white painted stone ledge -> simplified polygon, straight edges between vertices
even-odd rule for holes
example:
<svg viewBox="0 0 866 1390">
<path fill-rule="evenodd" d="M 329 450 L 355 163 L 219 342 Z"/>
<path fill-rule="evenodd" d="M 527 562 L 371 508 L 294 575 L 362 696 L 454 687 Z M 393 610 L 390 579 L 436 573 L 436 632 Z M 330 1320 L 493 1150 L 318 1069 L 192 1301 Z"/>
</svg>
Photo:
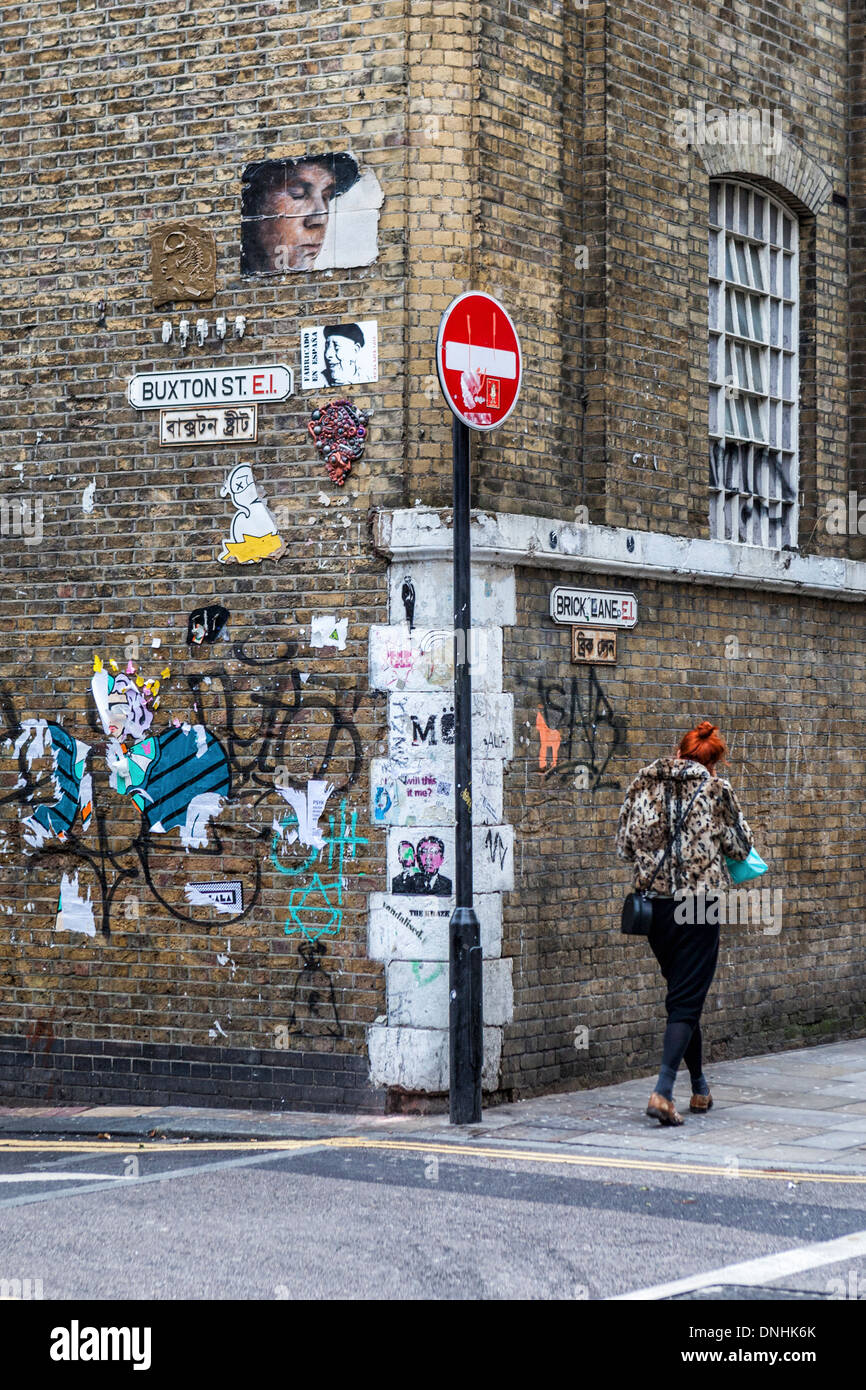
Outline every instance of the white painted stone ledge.
<svg viewBox="0 0 866 1390">
<path fill-rule="evenodd" d="M 803 594 L 850 602 L 866 601 L 866 562 L 826 556 L 803 556 L 795 552 L 631 529 L 577 524 L 529 515 L 474 511 L 470 522 L 473 563 L 547 568 L 574 573 L 589 572 L 659 580 Z M 393 561 L 441 560 L 450 555 L 452 543 L 451 511 L 417 508 L 378 512 L 374 525 L 375 548 Z"/>
</svg>

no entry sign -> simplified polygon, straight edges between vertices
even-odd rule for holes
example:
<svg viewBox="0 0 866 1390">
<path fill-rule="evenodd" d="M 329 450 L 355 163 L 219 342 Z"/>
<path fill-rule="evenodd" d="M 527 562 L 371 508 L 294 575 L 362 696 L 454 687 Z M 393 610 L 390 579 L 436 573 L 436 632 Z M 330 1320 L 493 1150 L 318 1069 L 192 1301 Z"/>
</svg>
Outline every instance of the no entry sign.
<svg viewBox="0 0 866 1390">
<path fill-rule="evenodd" d="M 515 327 L 508 313 L 496 299 L 484 293 L 469 292 L 456 298 L 442 317 L 437 340 L 437 370 L 442 391 L 453 413 L 465 424 L 474 430 L 489 431 L 502 424 L 515 406 L 521 385 L 522 363 L 520 344 Z"/>
</svg>

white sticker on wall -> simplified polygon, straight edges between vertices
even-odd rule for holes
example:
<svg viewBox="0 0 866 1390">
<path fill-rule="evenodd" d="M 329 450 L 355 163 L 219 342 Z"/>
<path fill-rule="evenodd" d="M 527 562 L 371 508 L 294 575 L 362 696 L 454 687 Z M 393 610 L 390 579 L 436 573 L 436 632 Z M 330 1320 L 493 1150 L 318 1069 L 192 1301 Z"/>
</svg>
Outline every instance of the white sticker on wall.
<svg viewBox="0 0 866 1390">
<path fill-rule="evenodd" d="M 243 894 L 242 881 L 187 883 L 185 887 L 185 897 L 190 904 L 212 907 L 221 912 L 236 913 L 243 911 Z"/>
<path fill-rule="evenodd" d="M 348 618 L 337 619 L 335 615 L 313 615 L 311 623 L 310 646 L 315 647 L 332 646 L 339 650 L 344 650 L 346 645 Z"/>
<path fill-rule="evenodd" d="M 90 889 L 88 885 L 86 897 L 82 896 L 79 886 L 79 876 L 77 871 L 72 875 L 62 874 L 58 910 L 54 929 L 75 931 L 91 936 L 95 936 L 95 921 Z"/>
</svg>

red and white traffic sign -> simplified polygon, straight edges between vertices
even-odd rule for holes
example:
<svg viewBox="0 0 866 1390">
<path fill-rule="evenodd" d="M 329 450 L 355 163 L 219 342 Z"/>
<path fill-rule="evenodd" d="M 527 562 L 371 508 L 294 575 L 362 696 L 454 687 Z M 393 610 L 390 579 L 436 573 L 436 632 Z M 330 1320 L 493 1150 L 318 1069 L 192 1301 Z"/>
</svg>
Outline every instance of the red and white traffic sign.
<svg viewBox="0 0 866 1390">
<path fill-rule="evenodd" d="M 514 325 L 508 313 L 496 299 L 484 293 L 468 292 L 455 299 L 443 315 L 438 332 L 436 358 L 440 385 L 451 410 L 461 421 L 474 430 L 489 431 L 502 424 L 515 406 L 521 385 L 522 361 L 519 339 Z"/>
</svg>

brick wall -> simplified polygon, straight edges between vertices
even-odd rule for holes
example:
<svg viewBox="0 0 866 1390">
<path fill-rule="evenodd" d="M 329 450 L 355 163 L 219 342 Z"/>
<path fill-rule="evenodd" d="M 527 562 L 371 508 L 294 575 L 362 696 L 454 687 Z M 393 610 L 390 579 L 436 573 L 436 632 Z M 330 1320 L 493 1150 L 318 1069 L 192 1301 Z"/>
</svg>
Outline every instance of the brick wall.
<svg viewBox="0 0 866 1390">
<path fill-rule="evenodd" d="M 21 1038 L 42 1022 L 58 1040 L 93 1041 L 92 1057 L 116 1046 L 127 1060 L 157 1046 L 182 1070 L 193 1047 L 237 1067 L 265 1048 L 279 1061 L 274 1091 L 260 1090 L 250 1071 L 250 1094 L 291 1101 L 316 1078 L 290 1074 L 297 1049 L 330 1057 L 350 1100 L 366 1075 L 365 1030 L 383 1004 L 382 967 L 366 959 L 366 886 L 381 874 L 383 839 L 367 822 L 368 772 L 385 705 L 367 684 L 366 627 L 386 615 L 385 571 L 366 538 L 369 508 L 403 498 L 406 287 L 407 38 L 402 0 L 366 4 L 192 5 L 185 3 L 7 5 L 2 22 L 6 88 L 2 123 L 7 214 L 2 263 L 5 305 L 2 332 L 3 494 L 43 502 L 42 543 L 7 535 L 0 541 L 2 680 L 7 731 L 15 738 L 21 719 L 53 719 L 94 749 L 94 819 L 89 830 L 31 853 L 22 837 L 18 758 L 3 749 L 1 1031 Z M 205 724 L 226 748 L 233 799 L 211 827 L 207 846 L 185 852 L 175 831 L 142 839 L 136 807 L 110 788 L 89 684 L 95 651 L 124 665 L 131 655 L 148 676 L 171 666 L 153 728 L 170 729 L 173 717 Z M 377 262 L 365 268 L 248 280 L 239 273 L 241 172 L 253 160 L 346 148 L 375 173 L 384 192 Z M 293 398 L 261 409 L 256 448 L 159 449 L 155 413 L 132 411 L 124 394 L 132 372 L 277 360 L 299 373 Z M 380 381 L 352 393 L 372 414 L 369 447 L 342 490 L 329 481 L 306 433 L 309 411 L 323 396 L 300 391 L 300 326 L 349 318 L 379 321 Z M 199 307 L 187 299 L 155 311 L 150 296 L 148 230 L 175 217 L 190 217 L 215 232 L 218 252 L 216 299 Z M 249 458 L 287 546 L 281 558 L 242 568 L 215 563 L 233 511 L 219 491 L 230 468 Z M 316 896 L 307 847 L 273 848 L 273 820 L 290 809 L 272 790 L 279 766 L 295 788 L 318 776 L 334 785 L 321 823 L 333 862 L 323 869 L 334 919 Z M 187 882 L 240 879 L 246 908 L 237 920 L 185 902 Z M 95 907 L 96 936 L 55 929 L 59 887 L 66 872 Z M 211 601 L 230 609 L 230 642 L 188 647 L 187 614 Z M 310 620 L 317 613 L 349 619 L 345 650 L 310 647 Z M 208 344 L 180 349 L 176 333 L 181 312 L 212 324 Z M 214 340 L 215 316 L 247 316 L 245 339 Z M 28 770 L 50 801 L 50 759 L 43 755 Z M 206 1096 L 211 1083 L 196 1088 L 188 1070 L 176 1090 Z M 171 318 L 176 338 L 163 346 L 159 326 Z M 93 511 L 83 511 L 85 487 L 96 480 Z"/>
<path fill-rule="evenodd" d="M 707 237 L 710 168 L 703 149 L 676 143 L 677 110 L 775 110 L 789 134 L 791 156 L 820 171 L 836 195 L 815 213 L 783 173 L 784 158 L 765 176 L 752 156 L 745 165 L 734 151 L 724 171 L 743 175 L 781 195 L 801 218 L 801 547 L 860 554 L 860 542 L 826 534 L 821 507 L 848 489 L 848 393 L 857 389 L 848 376 L 847 186 L 849 53 L 844 5 L 808 4 L 795 6 L 644 3 L 611 6 L 483 3 L 473 8 L 472 41 L 477 82 L 471 119 L 477 153 L 478 200 L 471 264 L 473 283 L 504 298 L 520 326 L 526 361 L 524 395 L 503 434 L 476 441 L 475 499 L 480 507 L 568 518 L 585 505 L 590 520 L 707 535 Z M 448 431 L 434 411 L 423 419 L 428 481 L 412 494 L 436 506 L 447 481 Z M 850 56 L 857 72 L 857 25 Z"/>
<path fill-rule="evenodd" d="M 862 496 L 866 493 L 866 394 L 864 390 L 864 288 L 866 284 L 866 239 L 862 211 L 866 203 L 866 144 L 863 139 L 866 128 L 866 110 L 863 100 L 866 77 L 866 18 L 853 9 L 849 15 L 848 43 L 849 109 L 848 117 L 849 139 L 849 200 L 848 217 L 850 346 L 849 357 L 851 376 L 849 404 L 850 448 L 850 486 Z M 864 543 L 860 537 L 858 553 L 862 555 Z"/>
<path fill-rule="evenodd" d="M 516 624 L 505 630 L 505 685 L 515 699 L 515 757 L 506 780 L 506 813 L 515 825 L 516 894 L 505 902 L 502 953 L 514 958 L 515 1015 L 504 1042 L 502 1087 L 521 1093 L 562 1085 L 626 1077 L 655 1066 L 664 1022 L 664 984 L 645 940 L 624 938 L 618 929 L 622 900 L 631 887 L 630 869 L 615 855 L 614 834 L 624 791 L 641 766 L 669 752 L 682 734 L 706 716 L 717 722 L 730 750 L 728 773 L 770 872 L 760 885 L 783 892 L 780 930 L 765 933 L 766 922 L 730 924 L 722 929 L 720 963 L 704 1016 L 708 1060 L 844 1037 L 866 1028 L 864 905 L 860 812 L 863 741 L 857 712 L 863 689 L 860 606 L 648 581 L 612 585 L 609 576 L 580 575 L 582 587 L 635 588 L 639 605 L 639 626 L 620 635 L 616 667 L 571 664 L 570 628 L 554 626 L 547 616 L 550 588 L 564 580 L 561 572 L 518 569 Z M 561 734 L 555 769 L 549 752 L 540 770 L 539 706 L 547 725 Z M 588 1029 L 588 1047 L 574 1047 L 577 1027 Z"/>
<path fill-rule="evenodd" d="M 801 217 L 801 547 L 829 554 L 862 554 L 862 539 L 827 535 L 820 507 L 861 477 L 862 412 L 857 341 L 862 181 L 856 138 L 863 28 L 839 4 L 567 4 L 546 0 L 381 0 L 368 4 L 104 6 L 7 5 L 0 24 L 6 60 L 2 165 L 11 208 L 2 236 L 0 346 L 4 504 L 42 506 L 41 536 L 0 535 L 0 682 L 8 744 L 0 750 L 0 1030 L 24 1055 L 37 1028 L 73 1066 L 5 1073 L 24 1095 L 72 1096 L 66 1072 L 164 1097 L 168 1075 L 186 1100 L 237 1086 L 257 1103 L 361 1104 L 370 1027 L 405 1018 L 398 996 L 414 962 L 369 954 L 370 895 L 386 888 L 386 834 L 370 819 L 371 762 L 387 753 L 390 697 L 369 678 L 370 630 L 401 624 L 404 559 L 375 552 L 369 526 L 376 512 L 450 501 L 451 429 L 434 374 L 435 327 L 449 299 L 471 286 L 500 295 L 520 328 L 526 367 L 521 402 L 501 433 L 474 440 L 474 500 L 481 509 L 609 524 L 707 537 L 707 194 L 714 173 L 763 178 Z M 641 587 L 642 620 L 610 675 L 598 673 L 621 741 L 606 773 L 620 783 L 705 712 L 733 739 L 734 776 L 765 845 L 785 866 L 785 928 L 779 937 L 738 938 L 720 967 L 714 1047 L 745 1050 L 863 1027 L 856 924 L 862 893 L 855 814 L 858 606 L 647 582 Z M 503 823 L 514 826 L 514 891 L 489 943 L 497 977 L 515 981 L 515 1023 L 504 988 L 484 1084 L 507 1092 L 617 1075 L 654 1052 L 659 983 L 614 928 L 626 876 L 610 845 L 622 787 L 586 789 L 538 770 L 537 680 L 572 691 L 567 636 L 546 618 L 549 574 L 521 570 L 517 618 L 490 617 L 505 634 L 505 685 L 518 704 Z M 380 379 L 350 393 L 372 415 L 367 450 L 341 490 L 329 481 L 305 431 L 310 412 L 328 393 L 302 393 L 261 409 L 255 448 L 160 449 L 155 418 L 129 408 L 125 385 L 132 372 L 299 359 L 301 325 L 365 318 L 379 323 Z M 224 749 L 233 795 L 203 842 L 185 851 L 176 833 L 143 835 L 136 807 L 109 785 L 104 736 L 89 689 L 95 652 L 153 675 L 170 666 L 154 728 L 201 724 Z M 251 279 L 239 275 L 241 171 L 252 161 L 349 149 L 383 189 L 376 260 L 364 267 Z M 674 112 L 700 103 L 779 108 L 791 134 L 769 171 L 672 144 Z M 21 817 L 55 798 L 50 750 L 37 751 L 40 718 L 93 747 L 93 822 L 33 851 Z M 153 308 L 147 233 L 175 217 L 190 217 L 216 234 L 217 298 Z M 233 512 L 220 490 L 231 467 L 251 459 L 286 551 L 247 570 L 215 562 Z M 324 846 L 293 843 L 278 779 L 299 792 L 313 779 L 333 785 L 320 824 Z M 161 322 L 245 314 L 245 340 L 163 345 Z M 185 639 L 189 611 L 211 601 L 230 609 L 229 641 L 190 649 Z M 186 884 L 240 880 L 245 911 L 232 917 L 187 903 Z M 57 926 L 62 882 L 93 904 L 95 935 Z M 347 621 L 346 648 L 311 646 L 311 620 L 325 614 Z M 437 569 L 428 620 L 441 627 L 446 580 Z M 831 873 L 815 867 L 815 805 Z M 554 690 L 549 727 L 572 717 Z M 576 1026 L 590 1028 L 589 1053 L 574 1051 Z M 728 636 L 750 655 L 725 656 Z"/>
<path fill-rule="evenodd" d="M 476 28 L 480 84 L 477 127 L 480 201 L 476 284 L 501 298 L 519 325 L 525 363 L 523 395 L 505 430 L 476 442 L 475 495 L 480 507 L 573 518 L 577 507 L 586 507 L 591 520 L 604 520 L 604 365 L 607 301 L 605 296 L 606 238 L 605 204 L 607 65 L 605 6 L 563 5 L 551 2 L 479 6 Z"/>
<path fill-rule="evenodd" d="M 840 5 L 804 4 L 783 7 L 770 2 L 735 6 L 637 3 L 616 6 L 608 12 L 607 211 L 609 225 L 607 433 L 609 468 L 607 522 L 707 535 L 707 228 L 709 200 L 706 146 L 681 147 L 674 141 L 676 110 L 698 111 L 698 103 L 727 112 L 756 108 L 779 112 L 797 152 L 803 151 L 844 197 L 847 165 L 847 87 L 846 8 Z M 800 531 L 801 546 L 838 552 L 844 543 L 816 525 L 820 500 L 846 492 L 848 361 L 846 265 L 847 214 L 831 200 L 813 217 L 792 187 L 774 189 L 803 215 L 801 342 L 803 390 L 801 422 L 801 486 L 805 494 Z M 727 167 L 773 189 L 774 183 L 751 172 L 761 164 L 753 149 L 745 170 L 738 150 Z M 724 148 L 711 153 L 724 164 Z"/>
</svg>

